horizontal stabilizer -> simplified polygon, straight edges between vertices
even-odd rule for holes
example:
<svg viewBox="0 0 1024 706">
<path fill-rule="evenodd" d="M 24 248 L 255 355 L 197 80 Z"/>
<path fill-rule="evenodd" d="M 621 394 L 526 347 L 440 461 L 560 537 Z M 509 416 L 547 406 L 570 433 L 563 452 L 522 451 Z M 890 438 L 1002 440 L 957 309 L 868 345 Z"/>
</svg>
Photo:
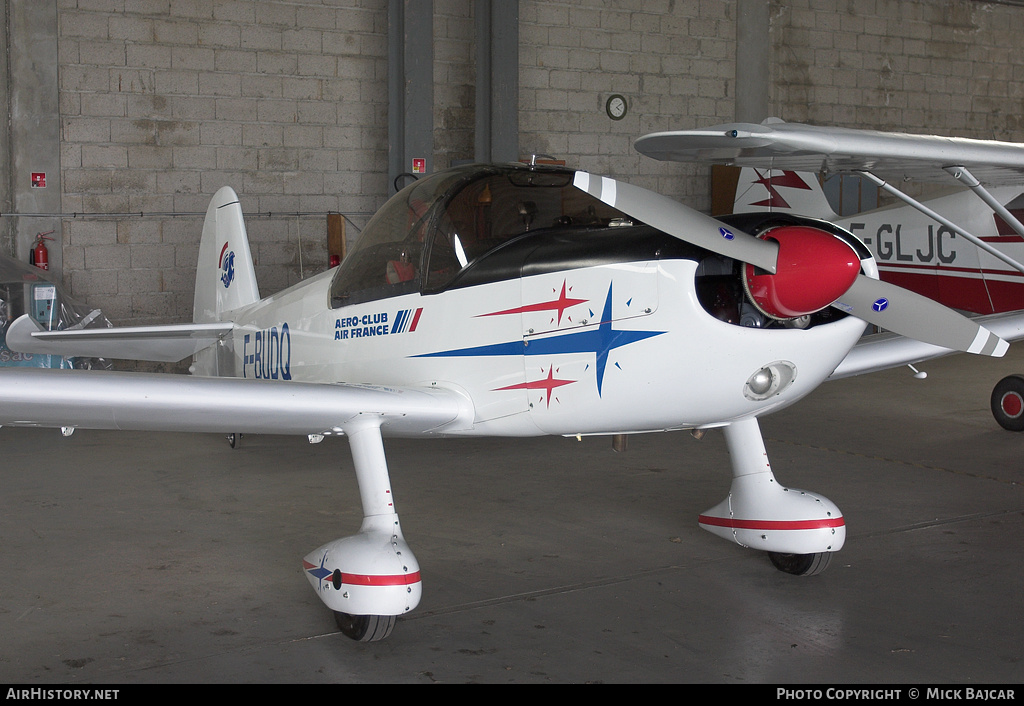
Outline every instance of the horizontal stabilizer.
<svg viewBox="0 0 1024 706">
<path fill-rule="evenodd" d="M 233 330 L 232 322 L 196 323 L 174 325 L 85 329 L 45 330 L 28 315 L 23 315 L 11 324 L 7 332 L 6 343 L 11 350 L 24 353 L 49 354 L 70 357 L 90 357 L 165 362 L 178 362 L 214 344 Z"/>
</svg>

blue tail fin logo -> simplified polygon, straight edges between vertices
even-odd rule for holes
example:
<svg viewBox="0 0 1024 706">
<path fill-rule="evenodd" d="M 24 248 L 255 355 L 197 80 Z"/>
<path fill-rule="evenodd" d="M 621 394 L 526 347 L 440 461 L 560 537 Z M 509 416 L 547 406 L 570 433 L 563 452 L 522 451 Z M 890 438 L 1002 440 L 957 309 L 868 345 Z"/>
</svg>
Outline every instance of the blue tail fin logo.
<svg viewBox="0 0 1024 706">
<path fill-rule="evenodd" d="M 221 251 L 219 266 L 222 273 L 220 278 L 225 288 L 229 288 L 235 276 L 234 263 L 235 255 L 234 251 L 228 251 L 229 244 L 226 241 Z"/>
</svg>

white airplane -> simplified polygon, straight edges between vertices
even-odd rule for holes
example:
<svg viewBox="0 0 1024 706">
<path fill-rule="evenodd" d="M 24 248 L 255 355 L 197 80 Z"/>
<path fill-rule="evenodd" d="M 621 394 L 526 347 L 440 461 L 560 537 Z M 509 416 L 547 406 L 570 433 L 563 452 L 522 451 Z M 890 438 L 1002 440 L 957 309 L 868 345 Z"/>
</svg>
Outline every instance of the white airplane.
<svg viewBox="0 0 1024 706">
<path fill-rule="evenodd" d="M 954 309 L 982 315 L 1024 309 L 1024 228 L 1024 180 L 1017 166 L 1024 153 L 1022 144 L 811 126 L 770 119 L 759 125 L 733 124 L 643 136 L 636 143 L 638 151 L 661 160 L 706 162 L 738 166 L 733 213 L 793 213 L 827 220 L 853 233 L 872 251 L 881 279 L 924 295 Z M 822 179 L 851 174 L 899 199 L 889 205 L 840 216 L 834 211 L 822 188 Z M 991 396 L 991 410 L 996 421 L 1007 430 L 1024 431 L 1024 376 L 1010 375 L 997 383 Z M 907 182 L 937 184 L 939 190 L 924 201 L 893 185 Z"/>
<path fill-rule="evenodd" d="M 306 576 L 345 634 L 355 640 L 378 640 L 390 634 L 397 617 L 415 608 L 421 597 L 420 567 L 402 533 L 391 490 L 382 437 L 604 435 L 723 427 L 732 459 L 733 480 L 726 499 L 700 516 L 700 526 L 730 541 L 767 552 L 778 569 L 796 574 L 818 573 L 845 541 L 845 521 L 837 506 L 820 495 L 785 488 L 774 479 L 757 420 L 804 397 L 825 380 L 957 351 L 1000 356 L 1012 338 L 1024 337 L 1024 316 L 990 318 L 982 325 L 914 293 L 879 281 L 871 253 L 854 237 L 831 224 L 802 220 L 776 227 L 716 220 L 652 192 L 604 177 L 559 168 L 474 165 L 433 174 L 408 186 L 381 207 L 341 266 L 263 300 L 259 296 L 238 197 L 226 186 L 213 197 L 202 232 L 192 323 L 166 326 L 46 331 L 24 316 L 9 327 L 7 344 L 16 351 L 169 361 L 195 356 L 190 376 L 98 371 L 0 369 L 0 425 L 75 428 L 298 434 L 314 442 L 328 435 L 348 436 L 365 517 L 357 534 L 324 544 L 304 558 Z M 902 335 L 858 346 L 868 322 Z"/>
</svg>

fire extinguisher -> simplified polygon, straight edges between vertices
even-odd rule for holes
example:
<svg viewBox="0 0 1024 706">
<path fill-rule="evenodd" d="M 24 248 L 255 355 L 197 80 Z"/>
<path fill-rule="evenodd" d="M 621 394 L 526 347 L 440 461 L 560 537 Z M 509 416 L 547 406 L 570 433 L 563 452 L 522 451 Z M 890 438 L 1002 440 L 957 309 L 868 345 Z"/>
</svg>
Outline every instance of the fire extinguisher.
<svg viewBox="0 0 1024 706">
<path fill-rule="evenodd" d="M 44 233 L 38 233 L 36 237 L 35 246 L 31 252 L 30 263 L 44 270 L 49 270 L 48 255 L 48 250 L 45 244 L 45 240 L 54 240 L 48 236 L 56 231 L 52 230 Z"/>
</svg>

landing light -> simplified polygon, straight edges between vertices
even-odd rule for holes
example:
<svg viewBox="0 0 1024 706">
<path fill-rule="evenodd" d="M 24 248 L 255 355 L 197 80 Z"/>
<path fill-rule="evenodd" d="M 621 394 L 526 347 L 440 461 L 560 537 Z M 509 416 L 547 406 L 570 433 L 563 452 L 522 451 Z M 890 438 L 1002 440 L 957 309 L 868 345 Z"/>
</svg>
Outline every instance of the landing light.
<svg viewBox="0 0 1024 706">
<path fill-rule="evenodd" d="M 756 395 L 765 395 L 769 393 L 775 380 L 775 376 L 770 369 L 760 369 L 748 382 L 750 392 Z"/>
<path fill-rule="evenodd" d="M 796 376 L 796 370 L 794 365 L 786 361 L 777 361 L 760 368 L 749 377 L 744 386 L 743 392 L 746 397 L 753 401 L 762 401 L 779 394 L 791 385 Z"/>
</svg>

